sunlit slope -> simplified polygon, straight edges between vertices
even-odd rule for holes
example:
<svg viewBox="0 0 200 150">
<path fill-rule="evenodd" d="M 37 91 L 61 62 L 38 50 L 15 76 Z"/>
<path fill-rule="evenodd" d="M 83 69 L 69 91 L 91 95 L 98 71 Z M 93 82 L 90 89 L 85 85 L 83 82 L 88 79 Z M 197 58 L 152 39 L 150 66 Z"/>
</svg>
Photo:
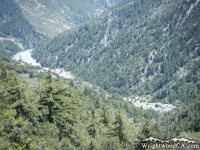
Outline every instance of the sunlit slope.
<svg viewBox="0 0 200 150">
<path fill-rule="evenodd" d="M 61 32 L 75 26 L 88 20 L 95 17 L 99 16 L 103 11 L 120 3 L 123 0 L 102 0 L 98 1 L 80 0 L 47 0 L 49 1 L 41 0 L 28 0 L 30 1 L 22 0 L 18 0 L 17 2 L 20 7 L 23 11 L 24 16 L 28 19 L 31 24 L 37 28 L 37 30 L 45 34 L 52 36 L 56 35 Z"/>
<path fill-rule="evenodd" d="M 116 92 L 126 95 L 151 95 L 152 100 L 157 100 L 165 102 L 188 102 L 199 97 L 199 54 L 199 42 L 200 24 L 199 15 L 200 5 L 199 1 L 172 1 L 170 0 L 166 1 L 162 0 L 158 1 L 146 0 L 148 1 L 134 1 L 128 4 L 113 10 L 103 17 L 59 35 L 51 40 L 40 43 L 32 55 L 44 66 L 48 66 L 52 67 L 57 66 L 65 68 L 83 79 L 98 85 L 111 92 Z"/>
</svg>

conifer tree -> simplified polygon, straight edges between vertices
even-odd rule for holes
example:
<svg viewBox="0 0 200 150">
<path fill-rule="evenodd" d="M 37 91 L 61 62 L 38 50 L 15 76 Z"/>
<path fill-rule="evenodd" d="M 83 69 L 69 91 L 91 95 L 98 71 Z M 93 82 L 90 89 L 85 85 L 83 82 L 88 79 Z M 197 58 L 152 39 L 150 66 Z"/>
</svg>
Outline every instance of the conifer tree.
<svg viewBox="0 0 200 150">
<path fill-rule="evenodd" d="M 89 146 L 88 150 L 100 150 L 101 148 L 97 141 L 94 141 L 96 140 L 92 138 L 90 143 Z"/>
<path fill-rule="evenodd" d="M 114 125 L 115 126 L 114 129 L 114 135 L 118 137 L 120 141 L 120 143 L 122 142 L 126 142 L 127 140 L 127 136 L 125 130 L 124 119 L 122 115 L 121 110 L 118 110 L 117 115 L 116 113 Z"/>
<path fill-rule="evenodd" d="M 110 118 L 108 110 L 106 106 L 104 104 L 101 110 L 101 116 L 102 120 L 100 121 L 105 125 L 103 126 L 108 126 L 110 122 Z"/>
<path fill-rule="evenodd" d="M 48 120 L 48 121 L 52 123 L 53 122 L 52 113 L 53 102 L 52 95 L 52 89 L 53 91 L 52 82 L 52 76 L 50 70 L 49 70 L 46 76 L 45 81 L 41 90 L 41 99 L 39 100 L 40 108 L 39 108 L 42 112 L 43 113 L 42 116 L 42 120 L 43 122 Z"/>
<path fill-rule="evenodd" d="M 7 99 L 6 101 L 6 96 L 8 96 L 7 92 L 6 91 L 6 87 L 8 80 L 7 72 L 5 67 L 4 64 L 0 64 L 1 65 L 0 68 L 1 66 L 0 71 L 0 99 L 1 103 L 0 108 L 1 112 L 4 108 L 5 110 L 9 105 L 9 103 Z"/>
<path fill-rule="evenodd" d="M 52 79 L 52 76 L 50 71 L 48 71 L 45 80 L 41 86 L 41 97 L 39 101 L 39 105 L 40 105 L 39 109 L 42 114 L 41 121 L 43 122 L 47 121 L 50 123 L 55 123 L 57 127 L 59 130 L 59 140 L 66 139 L 68 139 L 73 146 L 78 147 L 84 142 L 81 141 L 83 141 L 80 134 L 82 129 L 79 125 L 77 125 L 80 119 L 79 117 L 81 112 L 81 108 L 80 99 L 76 92 L 72 90 L 70 86 L 66 84 L 64 85 L 62 81 L 58 78 L 56 80 Z"/>
<path fill-rule="evenodd" d="M 40 107 L 40 112 L 41 110 L 43 114 L 42 117 L 42 121 L 49 121 L 51 123 L 55 122 L 55 117 L 61 110 L 62 112 L 62 106 L 61 106 L 63 102 L 61 97 L 59 96 L 62 94 L 60 94 L 63 90 L 64 89 L 59 89 L 57 85 L 56 87 L 54 83 L 53 85 L 52 73 L 51 75 L 50 69 L 47 73 L 44 83 L 42 84 L 41 91 L 41 97 L 39 101 Z"/>
<path fill-rule="evenodd" d="M 24 88 L 21 86 L 18 78 L 18 74 L 14 71 L 10 71 L 8 72 L 5 67 L 4 64 L 1 64 L 0 75 L 0 98 L 2 105 L 0 105 L 5 107 L 3 108 L 12 108 L 16 109 L 18 118 L 20 116 L 21 116 L 25 115 L 24 108 L 25 103 L 23 103 L 23 102 L 25 98 L 24 92 Z"/>
<path fill-rule="evenodd" d="M 89 134 L 92 138 L 96 138 L 95 137 L 97 133 L 97 124 L 96 120 L 97 122 L 96 113 L 94 107 L 92 107 L 91 111 L 91 115 L 88 121 L 88 125 L 89 124 L 87 128 L 87 130 Z"/>
<path fill-rule="evenodd" d="M 25 97 L 24 98 L 24 93 L 23 89 L 20 85 L 17 74 L 13 71 L 9 72 L 6 70 L 5 66 L 1 64 L 0 73 L 0 104 L 1 102 L 0 109 L 0 125 L 1 123 L 0 132 L 1 136 L 2 136 L 0 141 L 0 149 L 6 149 L 10 148 L 15 149 L 27 149 L 31 148 L 31 144 L 33 144 L 28 136 L 32 134 L 30 127 L 31 123 L 25 120 L 24 119 L 25 112 L 24 111 L 24 105 L 23 101 Z M 4 144 L 1 143 L 2 141 Z"/>
<path fill-rule="evenodd" d="M 142 134 L 144 138 L 148 138 L 151 137 L 152 133 L 152 126 L 149 121 L 146 121 L 143 125 L 141 131 L 141 136 Z"/>
</svg>

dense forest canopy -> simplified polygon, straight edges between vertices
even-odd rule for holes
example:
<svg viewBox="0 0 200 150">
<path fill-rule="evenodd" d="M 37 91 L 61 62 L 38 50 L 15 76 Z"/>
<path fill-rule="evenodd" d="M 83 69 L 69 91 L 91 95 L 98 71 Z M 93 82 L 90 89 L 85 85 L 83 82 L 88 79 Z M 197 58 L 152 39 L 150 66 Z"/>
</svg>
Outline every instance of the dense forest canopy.
<svg viewBox="0 0 200 150">
<path fill-rule="evenodd" d="M 173 111 L 169 113 L 165 113 L 161 122 L 158 112 L 152 111 L 146 111 L 135 107 L 117 97 L 112 96 L 108 98 L 102 95 L 102 90 L 99 94 L 88 87 L 83 88 L 78 84 L 72 81 L 65 81 L 58 77 L 53 78 L 50 71 L 42 75 L 38 75 L 37 86 L 30 88 L 23 78 L 12 69 L 12 63 L 8 58 L 1 56 L 0 83 L 0 97 L 1 103 L 0 108 L 1 126 L 0 130 L 1 136 L 1 141 L 0 148 L 6 150 L 7 148 L 18 149 L 41 149 L 43 148 L 58 149 L 130 149 L 139 148 L 141 140 L 154 136 L 161 139 L 169 139 L 175 136 L 183 134 L 194 140 L 198 140 L 200 127 L 199 124 L 199 101 L 195 101 L 195 103 Z M 23 67 L 19 65 L 17 67 Z M 33 70 L 38 68 L 32 68 Z"/>
<path fill-rule="evenodd" d="M 39 149 L 43 148 L 64 149 L 125 149 L 132 149 L 138 141 L 139 127 L 136 127 L 124 114 L 126 113 L 121 109 L 127 105 L 122 101 L 111 98 L 109 100 L 111 104 L 106 106 L 105 99 L 93 95 L 92 92 L 86 92 L 85 88 L 83 93 L 74 89 L 74 83 L 68 82 L 58 78 L 53 78 L 51 73 L 49 70 L 39 81 L 38 85 L 35 89 L 29 88 L 24 84 L 23 80 L 16 72 L 11 69 L 10 71 L 5 68 L 11 65 L 9 60 L 2 56 L 0 75 L 0 93 L 1 107 L 0 111 L 1 123 L 1 131 L 0 129 L 1 137 L 1 149 L 7 149 L 8 147 L 14 149 Z M 139 117 L 142 111 L 134 107 L 128 107 L 139 113 L 137 116 Z M 156 112 L 152 112 L 152 115 L 156 116 Z M 95 102 L 94 99 L 98 99 L 98 102 Z M 149 112 L 146 112 L 147 117 Z"/>
<path fill-rule="evenodd" d="M 102 0 L 98 1 L 92 0 L 81 0 L 75 11 L 82 15 L 78 16 L 74 15 L 73 19 L 77 20 L 79 25 L 64 32 L 54 37 L 45 36 L 37 31 L 39 29 L 27 17 L 22 8 L 41 8 L 44 1 L 50 14 L 63 4 L 63 0 L 43 1 L 2 0 L 0 4 L 0 130 L 0 150 L 15 149 L 24 149 L 33 150 L 37 149 L 90 150 L 120 150 L 145 149 L 141 144 L 146 140 L 154 138 L 165 141 L 175 138 L 183 138 L 200 143 L 200 45 L 199 41 L 200 25 L 200 5 L 199 0 L 124 0 Z M 15 54 L 32 47 L 32 55 L 42 66 L 33 66 L 20 60 L 16 61 L 11 59 Z M 92 10 L 98 6 L 107 10 L 99 17 L 88 22 L 84 22 L 88 19 L 84 11 L 85 7 L 79 8 L 78 6 L 83 3 L 88 5 Z M 156 111 L 151 108 L 147 110 L 142 107 L 138 107 L 134 105 L 136 101 L 148 105 L 153 104 L 158 107 L 170 104 L 175 108 L 169 111 Z M 76 76 L 72 79 L 65 79 L 50 70 L 46 71 L 43 67 L 55 68 L 59 67 L 71 72 Z M 46 22 L 35 21 L 41 26 Z M 74 1 L 64 1 L 70 5 Z M 52 6 L 57 6 L 50 11 Z M 38 9 L 38 14 L 43 13 Z"/>
<path fill-rule="evenodd" d="M 170 112 L 162 114 L 152 110 L 145 110 L 136 107 L 130 103 L 125 101 L 118 95 L 105 96 L 106 93 L 96 87 L 91 88 L 76 81 L 70 80 L 64 80 L 59 77 L 52 77 L 51 71 L 33 76 L 31 76 L 31 73 L 41 68 L 34 67 L 23 69 L 26 65 L 14 64 L 11 60 L 4 56 L 0 56 L 1 65 L 0 72 L 0 99 L 1 103 L 0 108 L 1 126 L 0 131 L 1 135 L 0 140 L 0 148 L 7 150 L 8 148 L 15 149 L 97 149 L 141 149 L 141 143 L 145 138 L 153 137 L 165 140 L 178 136 L 188 138 L 199 142 L 199 132 L 200 128 L 199 123 L 200 119 L 199 100 L 189 105 L 178 108 Z M 15 69 L 20 68 L 25 71 L 20 74 L 16 73 Z M 24 73 L 30 74 L 28 81 L 23 77 Z M 35 87 L 31 86 L 32 82 L 36 82 Z"/>
</svg>

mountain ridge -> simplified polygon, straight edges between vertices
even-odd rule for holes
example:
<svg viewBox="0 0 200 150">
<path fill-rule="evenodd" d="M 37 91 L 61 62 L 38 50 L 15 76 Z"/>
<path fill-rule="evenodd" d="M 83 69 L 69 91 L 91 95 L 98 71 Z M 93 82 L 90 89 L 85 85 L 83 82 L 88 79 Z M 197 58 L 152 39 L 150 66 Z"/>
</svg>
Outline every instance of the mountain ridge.
<svg viewBox="0 0 200 150">
<path fill-rule="evenodd" d="M 36 27 L 37 30 L 44 34 L 52 37 L 64 31 L 74 27 L 91 19 L 97 17 L 103 12 L 121 3 L 125 3 L 121 0 L 102 0 L 98 1 L 82 0 L 77 0 L 73 1 L 71 0 L 67 1 L 61 0 L 52 0 L 48 1 L 38 0 L 32 0 L 28 1 L 20 0 L 16 0 L 17 3 L 22 10 L 23 13 L 26 18 L 32 25 Z"/>
</svg>

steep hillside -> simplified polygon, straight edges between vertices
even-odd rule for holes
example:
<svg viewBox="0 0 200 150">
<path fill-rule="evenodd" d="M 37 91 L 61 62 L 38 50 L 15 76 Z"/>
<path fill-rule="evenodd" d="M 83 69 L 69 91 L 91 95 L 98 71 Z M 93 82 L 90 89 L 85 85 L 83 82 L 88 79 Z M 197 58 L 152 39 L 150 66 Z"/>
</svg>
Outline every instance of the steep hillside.
<svg viewBox="0 0 200 150">
<path fill-rule="evenodd" d="M 200 123 L 199 125 L 200 119 L 200 101 L 198 100 L 196 101 L 194 101 L 194 103 L 180 107 L 175 110 L 172 111 L 165 114 L 160 124 L 163 125 L 159 128 L 164 132 L 162 133 L 167 133 L 165 136 L 166 140 L 167 139 L 178 136 L 179 134 L 179 137 L 192 138 L 198 142 L 200 142 Z"/>
<path fill-rule="evenodd" d="M 23 0 L 19 0 L 17 1 L 16 1 L 22 10 L 24 15 L 29 21 L 32 25 L 36 27 L 37 30 L 47 35 L 54 36 L 61 32 L 77 25 L 86 21 L 90 19 L 98 16 L 103 12 L 109 8 L 121 3 L 123 1 L 121 0 L 97 0 L 99 1 L 93 0 L 50 0 L 46 1 L 42 0 L 31 0 L 27 1 Z"/>
<path fill-rule="evenodd" d="M 13 55 L 20 51 L 22 50 L 17 44 L 12 41 L 8 40 L 1 40 L 0 38 L 0 54 L 2 54 L 9 57 L 15 56 Z"/>
<path fill-rule="evenodd" d="M 35 28 L 24 18 L 21 10 L 18 6 L 14 0 L 1 0 L 0 3 L 0 37 L 6 38 L 4 37 L 11 37 L 20 40 L 20 42 L 21 42 L 28 47 L 33 47 L 41 40 L 44 35 L 43 35 L 35 30 Z"/>
<path fill-rule="evenodd" d="M 145 119 L 151 120 L 159 117 L 158 113 L 152 110 L 146 111 L 129 104 L 122 99 L 121 97 L 106 95 L 102 89 L 96 87 L 92 87 L 73 80 L 68 81 L 61 79 L 58 75 L 54 78 L 50 70 L 46 73 L 44 73 L 40 70 L 41 68 L 23 64 L 16 63 L 4 56 L 0 55 L 0 128 L 0 150 L 15 149 L 59 149 L 63 150 L 67 149 L 71 150 L 84 149 L 86 150 L 91 149 L 133 149 L 138 142 L 138 137 L 146 138 L 146 133 L 139 133 L 144 130 L 135 124 L 137 123 L 141 124 Z M 160 135 L 150 126 L 148 126 L 149 135 Z M 16 70 L 20 75 L 15 72 Z"/>
<path fill-rule="evenodd" d="M 151 100 L 157 100 L 165 102 L 189 102 L 200 97 L 199 88 L 199 70 L 200 66 L 199 55 L 200 55 L 199 46 L 200 21 L 199 19 L 200 5 L 199 0 L 195 1 L 181 0 L 176 1 L 170 0 L 153 0 L 141 1 L 137 0 L 129 3 L 112 11 L 99 19 L 81 26 L 59 35 L 51 40 L 39 44 L 33 53 L 33 57 L 37 59 L 43 66 L 48 66 L 52 67 L 59 66 L 71 71 L 76 75 L 88 81 L 98 85 L 111 92 L 115 92 L 123 94 L 134 95 L 151 95 Z"/>
</svg>

